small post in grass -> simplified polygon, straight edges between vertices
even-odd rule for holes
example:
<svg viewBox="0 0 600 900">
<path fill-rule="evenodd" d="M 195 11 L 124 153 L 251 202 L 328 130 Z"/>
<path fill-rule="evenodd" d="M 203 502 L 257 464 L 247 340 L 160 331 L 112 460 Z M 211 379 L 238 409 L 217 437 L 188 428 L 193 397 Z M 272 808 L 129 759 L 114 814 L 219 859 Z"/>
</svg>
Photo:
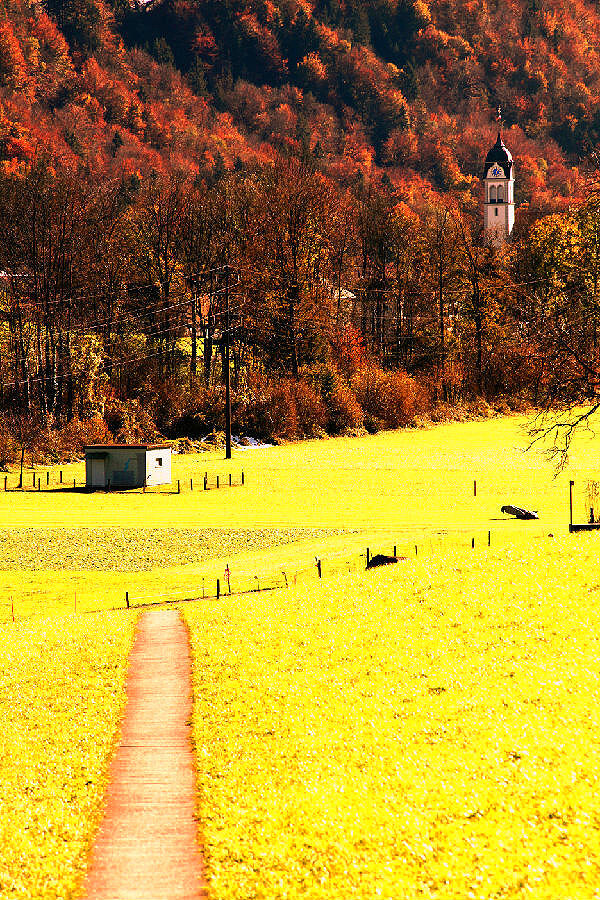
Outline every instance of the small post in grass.
<svg viewBox="0 0 600 900">
<path fill-rule="evenodd" d="M 231 488 L 232 484 L 232 476 L 230 472 L 229 477 L 229 485 Z"/>
<path fill-rule="evenodd" d="M 75 489 L 76 485 L 76 480 L 74 477 L 73 482 L 73 489 Z"/>
<path fill-rule="evenodd" d="M 129 596 L 129 592 L 127 591 L 125 592 L 125 596 L 126 608 L 129 609 L 130 607 Z"/>
<path fill-rule="evenodd" d="M 46 474 L 46 481 L 47 487 L 49 484 L 49 471 L 47 471 Z"/>
<path fill-rule="evenodd" d="M 473 483 L 474 491 L 474 497 L 478 496 L 477 495 L 477 483 L 475 479 Z"/>
<path fill-rule="evenodd" d="M 418 556 L 418 547 L 419 546 L 415 545 L 415 556 Z"/>
<path fill-rule="evenodd" d="M 220 597 L 220 581 L 221 580 L 217 579 L 216 586 L 216 596 L 218 600 Z"/>
<path fill-rule="evenodd" d="M 492 546 L 491 545 L 491 530 L 489 530 L 488 533 L 488 547 Z"/>
<path fill-rule="evenodd" d="M 36 481 L 36 475 L 35 470 L 32 475 L 32 485 L 35 489 Z"/>
<path fill-rule="evenodd" d="M 370 549 L 371 548 L 367 547 L 366 552 L 366 564 L 367 568 L 368 568 L 370 561 Z"/>
<path fill-rule="evenodd" d="M 569 496 L 570 518 L 570 530 L 572 530 L 573 522 L 573 492 L 574 482 L 572 479 L 569 483 Z"/>
<path fill-rule="evenodd" d="M 219 487 L 219 475 L 217 475 L 216 478 L 216 484 L 217 490 Z"/>
<path fill-rule="evenodd" d="M 241 483 L 243 487 L 244 485 L 244 480 L 245 480 L 244 476 L 244 472 L 242 469 L 241 478 Z"/>
<path fill-rule="evenodd" d="M 475 547 L 475 539 L 473 536 L 472 541 L 472 549 L 476 548 Z"/>
<path fill-rule="evenodd" d="M 393 552 L 393 556 L 396 557 L 397 557 L 397 547 L 398 546 L 394 545 Z"/>
<path fill-rule="evenodd" d="M 4 490 L 6 493 L 7 489 L 7 484 L 8 476 L 5 475 L 4 478 Z"/>
<path fill-rule="evenodd" d="M 204 476 L 204 481 L 203 485 L 204 487 L 204 491 L 208 490 L 208 476 L 206 472 Z"/>
<path fill-rule="evenodd" d="M 62 484 L 63 482 L 63 472 L 61 469 L 59 472 L 59 483 Z"/>
<path fill-rule="evenodd" d="M 180 479 L 178 479 L 177 484 L 177 493 L 180 494 Z"/>
<path fill-rule="evenodd" d="M 190 490 L 193 491 L 193 478 L 190 478 Z"/>
</svg>

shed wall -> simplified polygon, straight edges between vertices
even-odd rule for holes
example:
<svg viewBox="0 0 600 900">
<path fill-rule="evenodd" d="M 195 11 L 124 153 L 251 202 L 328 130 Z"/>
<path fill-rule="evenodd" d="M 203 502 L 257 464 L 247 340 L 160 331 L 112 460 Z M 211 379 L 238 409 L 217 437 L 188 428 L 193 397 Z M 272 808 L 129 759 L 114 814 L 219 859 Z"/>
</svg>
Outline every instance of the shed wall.
<svg viewBox="0 0 600 900">
<path fill-rule="evenodd" d="M 123 487 L 140 487 L 144 485 L 145 468 L 144 451 L 133 449 L 114 449 L 109 451 L 106 464 L 106 477 L 112 487 L 116 488 Z"/>
<path fill-rule="evenodd" d="M 94 451 L 86 455 L 86 486 L 91 487 L 107 487 L 110 482 L 110 487 L 119 488 L 143 487 L 145 474 L 145 452 L 134 448 L 112 448 L 105 451 Z M 98 480 L 98 465 L 94 466 L 94 461 L 104 460 L 104 483 L 100 484 Z M 94 467 L 96 472 L 96 478 L 94 478 Z"/>
<path fill-rule="evenodd" d="M 160 449 L 147 451 L 145 455 L 145 479 L 148 486 L 171 483 L 171 452 L 170 448 L 162 448 Z"/>
</svg>

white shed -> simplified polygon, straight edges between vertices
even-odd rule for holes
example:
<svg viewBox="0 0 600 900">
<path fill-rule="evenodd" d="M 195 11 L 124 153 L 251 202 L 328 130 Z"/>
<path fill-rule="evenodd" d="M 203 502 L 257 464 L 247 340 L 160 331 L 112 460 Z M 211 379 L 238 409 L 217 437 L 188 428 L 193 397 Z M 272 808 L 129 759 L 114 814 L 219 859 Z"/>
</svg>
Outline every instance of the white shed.
<svg viewBox="0 0 600 900">
<path fill-rule="evenodd" d="M 171 448 L 163 444 L 101 444 L 85 446 L 86 480 L 86 487 L 92 489 L 121 488 L 134 488 L 171 483 Z"/>
</svg>

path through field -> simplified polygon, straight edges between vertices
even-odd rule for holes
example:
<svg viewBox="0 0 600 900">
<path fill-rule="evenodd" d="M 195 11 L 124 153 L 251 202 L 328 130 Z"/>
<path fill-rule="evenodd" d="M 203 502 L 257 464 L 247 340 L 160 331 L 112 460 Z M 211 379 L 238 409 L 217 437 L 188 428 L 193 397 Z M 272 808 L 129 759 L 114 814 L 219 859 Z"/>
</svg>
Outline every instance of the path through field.
<svg viewBox="0 0 600 900">
<path fill-rule="evenodd" d="M 90 869 L 84 885 L 84 897 L 88 900 L 193 900 L 206 897 L 194 809 L 195 783 L 190 721 L 191 709 L 190 655 L 187 632 L 176 610 L 155 609 L 147 612 L 141 617 L 131 657 L 127 686 L 127 702 L 120 743 L 111 766 L 106 812 L 93 849 Z"/>
</svg>

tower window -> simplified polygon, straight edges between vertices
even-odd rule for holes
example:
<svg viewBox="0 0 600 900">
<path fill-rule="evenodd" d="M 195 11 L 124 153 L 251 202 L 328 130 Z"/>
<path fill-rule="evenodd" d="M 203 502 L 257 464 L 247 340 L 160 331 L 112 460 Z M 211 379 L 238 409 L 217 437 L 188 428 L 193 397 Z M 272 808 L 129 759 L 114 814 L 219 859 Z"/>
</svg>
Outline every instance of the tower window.
<svg viewBox="0 0 600 900">
<path fill-rule="evenodd" d="M 500 202 L 504 202 L 504 191 L 502 186 L 498 186 L 497 195 L 497 201 Z"/>
<path fill-rule="evenodd" d="M 490 187 L 490 202 L 492 203 L 496 202 L 496 188 L 497 187 L 494 186 Z"/>
</svg>

